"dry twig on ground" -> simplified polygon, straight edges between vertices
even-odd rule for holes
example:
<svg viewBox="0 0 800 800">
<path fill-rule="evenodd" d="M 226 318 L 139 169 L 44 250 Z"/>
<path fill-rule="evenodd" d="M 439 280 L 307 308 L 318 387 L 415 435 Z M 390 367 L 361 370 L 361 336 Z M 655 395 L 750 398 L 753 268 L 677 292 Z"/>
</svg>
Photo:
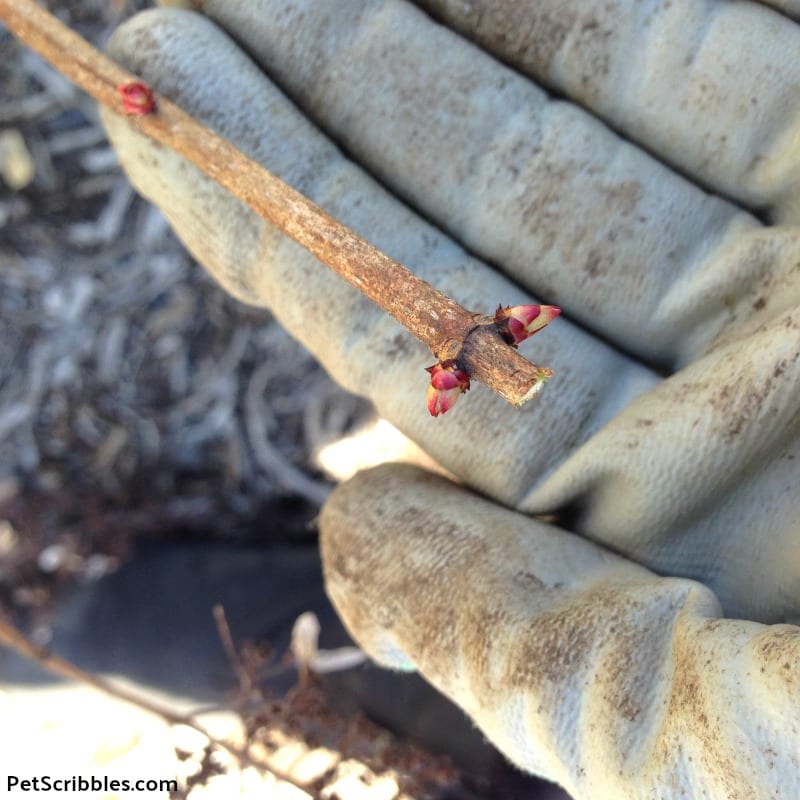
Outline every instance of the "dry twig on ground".
<svg viewBox="0 0 800 800">
<path fill-rule="evenodd" d="M 247 750 L 215 737 L 191 715 L 178 714 L 168 707 L 116 685 L 104 678 L 86 671 L 52 653 L 47 649 L 36 645 L 11 624 L 0 617 L 0 645 L 5 646 L 34 661 L 47 671 L 64 678 L 89 685 L 110 696 L 136 706 L 163 719 L 171 725 L 183 725 L 197 732 L 207 739 L 210 746 L 224 750 L 236 759 L 240 764 L 250 766 L 272 774 L 279 779 L 291 784 L 311 796 L 313 800 L 317 800 L 318 796 L 313 790 L 300 784 L 287 773 L 277 767 L 256 763 Z"/>
</svg>

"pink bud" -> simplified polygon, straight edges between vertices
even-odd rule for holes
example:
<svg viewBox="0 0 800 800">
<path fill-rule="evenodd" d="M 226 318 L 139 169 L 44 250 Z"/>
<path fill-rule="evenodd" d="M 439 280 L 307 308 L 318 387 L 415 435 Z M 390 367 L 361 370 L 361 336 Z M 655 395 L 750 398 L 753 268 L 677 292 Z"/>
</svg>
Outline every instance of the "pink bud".
<svg viewBox="0 0 800 800">
<path fill-rule="evenodd" d="M 447 361 L 425 368 L 431 375 L 430 384 L 427 391 L 427 407 L 431 415 L 435 417 L 448 411 L 456 402 L 461 394 L 469 390 L 470 382 L 468 375 L 452 361 Z"/>
<path fill-rule="evenodd" d="M 145 115 L 151 113 L 155 110 L 155 101 L 153 92 L 151 88 L 142 82 L 132 82 L 118 86 L 118 91 L 120 95 L 125 113 L 129 115 Z"/>
<path fill-rule="evenodd" d="M 515 346 L 540 330 L 561 313 L 561 308 L 556 306 L 531 304 L 506 307 L 499 306 L 495 315 L 495 322 L 500 328 L 501 332 L 509 342 Z"/>
</svg>

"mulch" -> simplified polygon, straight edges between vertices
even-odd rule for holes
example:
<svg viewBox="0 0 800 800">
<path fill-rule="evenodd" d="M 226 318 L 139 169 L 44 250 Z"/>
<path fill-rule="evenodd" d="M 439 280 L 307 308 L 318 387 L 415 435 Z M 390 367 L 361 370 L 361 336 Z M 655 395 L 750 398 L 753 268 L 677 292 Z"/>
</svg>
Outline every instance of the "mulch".
<svg viewBox="0 0 800 800">
<path fill-rule="evenodd" d="M 130 536 L 189 530 L 201 535 L 243 538 L 309 536 L 305 523 L 332 488 L 312 465 L 311 454 L 365 417 L 367 405 L 337 387 L 305 349 L 290 338 L 265 310 L 247 307 L 226 296 L 182 248 L 159 211 L 135 195 L 106 140 L 93 102 L 5 31 L 0 32 L 0 519 L 6 519 L 5 536 L 0 536 L 0 603 L 45 605 L 54 574 L 66 579 L 101 570 L 98 559 L 85 566 L 91 555 L 107 555 L 109 567 L 130 551 Z M 116 24 L 147 3 L 116 0 L 51 2 L 51 10 L 101 48 Z"/>
</svg>

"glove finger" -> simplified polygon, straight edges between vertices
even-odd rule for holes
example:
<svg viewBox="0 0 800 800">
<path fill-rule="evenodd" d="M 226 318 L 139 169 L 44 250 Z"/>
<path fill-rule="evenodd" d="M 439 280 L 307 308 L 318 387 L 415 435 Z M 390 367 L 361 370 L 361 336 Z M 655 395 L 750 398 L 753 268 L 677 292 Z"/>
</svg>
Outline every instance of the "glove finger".
<svg viewBox="0 0 800 800">
<path fill-rule="evenodd" d="M 721 334 L 757 324 L 800 303 L 800 244 L 795 230 L 772 235 L 752 216 L 682 178 L 636 146 L 629 144 L 577 105 L 549 99 L 540 88 L 406 3 L 395 0 L 349 0 L 338 4 L 335 16 L 324 5 L 306 0 L 242 2 L 204 0 L 202 8 L 248 48 L 270 75 L 302 108 L 386 185 L 484 259 L 496 264 L 539 297 L 564 307 L 573 319 L 627 351 L 671 368 L 704 353 Z M 782 174 L 797 174 L 796 158 Z M 524 4 L 533 14 L 540 4 Z"/>
<path fill-rule="evenodd" d="M 752 332 L 748 338 L 718 348 L 643 394 L 557 468 L 536 483 L 516 507 L 533 514 L 559 510 L 561 523 L 659 572 L 701 579 L 720 599 L 726 614 L 767 621 L 800 621 L 800 527 L 797 490 L 800 478 L 800 315 L 800 308 Z"/>
<path fill-rule="evenodd" d="M 554 468 L 570 449 L 583 442 L 635 396 L 657 380 L 656 376 L 564 321 L 538 337 L 537 360 L 561 372 L 560 405 L 537 403 L 521 413 L 479 385 L 447 415 L 447 425 L 431 419 L 424 405 L 430 355 L 389 317 L 309 254 L 273 228 L 176 155 L 140 136 L 125 120 L 105 112 L 103 122 L 133 184 L 163 210 L 189 249 L 225 287 L 247 302 L 269 306 L 281 323 L 316 355 L 334 378 L 351 391 L 371 398 L 381 414 L 425 448 L 438 462 L 474 485 L 510 503 L 518 502 L 543 471 Z M 346 159 L 306 120 L 223 33 L 205 18 L 175 9 L 142 13 L 118 30 L 109 46 L 114 56 L 172 99 L 382 249 L 469 308 L 492 308 L 500 301 L 516 304 L 530 298 L 412 213 Z M 498 470 L 486 470 L 487 453 L 503 467 Z M 197 65 L 197 52 L 205 54 L 202 69 Z M 536 453 L 519 442 L 536 442 Z"/>
<path fill-rule="evenodd" d="M 375 660 L 397 669 L 416 669 L 466 711 L 490 739 L 518 766 L 559 783 L 576 798 L 707 797 L 776 797 L 800 781 L 798 726 L 800 629 L 722 620 L 713 594 L 695 582 L 658 577 L 579 538 L 477 498 L 443 479 L 407 466 L 387 465 L 362 473 L 336 489 L 321 513 L 321 542 L 327 590 L 350 632 Z"/>
<path fill-rule="evenodd" d="M 751 208 L 766 210 L 774 219 L 797 221 L 800 217 L 800 119 L 795 111 L 800 103 L 800 26 L 759 3 L 684 0 L 645 8 L 634 0 L 607 2 L 576 0 L 516 4 L 511 0 L 477 0 L 465 4 L 456 0 L 421 0 L 421 5 L 480 45 L 540 83 L 592 111 L 619 132 L 701 182 Z M 784 4 L 800 12 L 797 1 Z"/>
</svg>

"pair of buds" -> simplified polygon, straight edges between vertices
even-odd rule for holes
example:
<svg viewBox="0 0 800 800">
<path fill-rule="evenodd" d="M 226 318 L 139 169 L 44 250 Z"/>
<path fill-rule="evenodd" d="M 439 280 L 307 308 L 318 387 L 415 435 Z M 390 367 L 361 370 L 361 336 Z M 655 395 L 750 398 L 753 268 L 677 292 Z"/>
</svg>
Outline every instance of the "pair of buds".
<svg viewBox="0 0 800 800">
<path fill-rule="evenodd" d="M 531 304 L 506 307 L 499 306 L 496 312 L 494 321 L 505 340 L 514 347 L 543 328 L 561 313 L 561 309 L 556 306 Z M 435 417 L 445 413 L 452 408 L 460 396 L 470 389 L 470 378 L 454 359 L 433 365 L 425 369 L 431 374 L 430 384 L 427 391 L 427 407 L 430 414 Z"/>
</svg>

